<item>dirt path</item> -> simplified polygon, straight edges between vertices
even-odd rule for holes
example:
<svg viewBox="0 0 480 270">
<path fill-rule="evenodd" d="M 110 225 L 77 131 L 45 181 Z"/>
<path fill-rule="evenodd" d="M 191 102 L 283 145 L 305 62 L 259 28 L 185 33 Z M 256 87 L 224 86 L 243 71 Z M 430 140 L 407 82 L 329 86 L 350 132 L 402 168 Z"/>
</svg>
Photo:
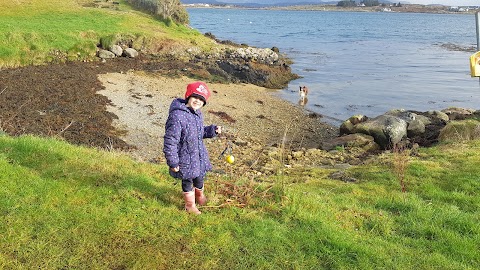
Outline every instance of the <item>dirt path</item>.
<svg viewBox="0 0 480 270">
<path fill-rule="evenodd" d="M 171 99 L 183 95 L 186 85 L 193 80 L 183 76 L 184 64 L 175 62 L 153 62 L 142 59 L 119 59 L 114 61 L 85 63 L 80 62 L 0 70 L 0 126 L 3 131 L 14 136 L 30 134 L 63 138 L 70 143 L 108 149 L 119 149 L 125 151 L 137 160 L 162 162 L 162 152 L 164 125 Z M 247 167 L 254 163 L 260 150 L 270 146 L 283 144 L 291 148 L 316 147 L 325 139 L 336 136 L 337 129 L 321 123 L 321 119 L 306 112 L 300 107 L 275 97 L 274 91 L 248 84 L 226 84 L 208 83 L 213 94 L 209 103 L 203 109 L 206 124 L 214 123 L 224 126 L 226 132 L 221 137 L 211 140 L 207 144 L 213 163 L 223 164 L 216 158 L 225 147 L 227 142 L 233 143 L 235 153 L 238 157 L 238 167 Z"/>
<path fill-rule="evenodd" d="M 257 153 L 263 148 L 284 143 L 291 148 L 314 148 L 319 146 L 322 140 L 335 136 L 336 129 L 320 123 L 319 119 L 311 116 L 301 108 L 275 97 L 274 91 L 248 84 L 228 84 L 208 83 L 209 87 L 213 93 L 207 105 L 202 109 L 205 117 L 205 124 L 216 124 L 224 127 L 224 134 L 218 138 L 206 141 L 213 163 L 223 163 L 223 160 L 217 161 L 216 157 L 223 151 L 227 142 L 231 142 L 234 149 L 246 166 L 253 161 Z M 171 78 L 139 72 L 117 73 L 103 74 L 98 77 L 105 87 L 99 94 L 104 95 L 111 101 L 111 105 L 107 106 L 107 110 L 119 118 L 113 121 L 113 125 L 119 130 L 124 130 L 120 138 L 137 148 L 130 151 L 131 155 L 140 160 L 147 161 L 163 161 L 162 148 L 163 144 L 164 126 L 172 99 L 183 96 L 187 83 L 194 81 L 188 77 Z"/>
</svg>

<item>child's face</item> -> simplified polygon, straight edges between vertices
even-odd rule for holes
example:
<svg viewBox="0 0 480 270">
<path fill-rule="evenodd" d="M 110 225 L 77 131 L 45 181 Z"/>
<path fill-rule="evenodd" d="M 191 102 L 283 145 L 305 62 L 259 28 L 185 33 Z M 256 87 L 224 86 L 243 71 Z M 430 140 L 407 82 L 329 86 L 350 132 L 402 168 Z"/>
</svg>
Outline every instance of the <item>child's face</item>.
<svg viewBox="0 0 480 270">
<path fill-rule="evenodd" d="M 187 106 L 192 108 L 192 109 L 196 111 L 197 110 L 203 107 L 204 103 L 203 100 L 198 98 L 194 96 L 192 96 L 188 99 Z"/>
</svg>

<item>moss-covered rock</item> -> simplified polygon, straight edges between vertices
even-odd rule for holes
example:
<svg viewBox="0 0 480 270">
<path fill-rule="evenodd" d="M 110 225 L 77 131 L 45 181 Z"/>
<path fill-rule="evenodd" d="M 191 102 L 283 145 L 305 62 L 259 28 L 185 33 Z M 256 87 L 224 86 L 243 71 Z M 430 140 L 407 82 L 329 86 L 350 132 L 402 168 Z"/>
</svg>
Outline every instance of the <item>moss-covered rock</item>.
<svg viewBox="0 0 480 270">
<path fill-rule="evenodd" d="M 470 119 L 469 120 L 457 121 L 452 121 L 447 124 L 440 132 L 439 137 L 439 142 L 454 142 L 472 140 L 476 139 L 480 139 L 480 123 L 478 120 Z"/>
</svg>

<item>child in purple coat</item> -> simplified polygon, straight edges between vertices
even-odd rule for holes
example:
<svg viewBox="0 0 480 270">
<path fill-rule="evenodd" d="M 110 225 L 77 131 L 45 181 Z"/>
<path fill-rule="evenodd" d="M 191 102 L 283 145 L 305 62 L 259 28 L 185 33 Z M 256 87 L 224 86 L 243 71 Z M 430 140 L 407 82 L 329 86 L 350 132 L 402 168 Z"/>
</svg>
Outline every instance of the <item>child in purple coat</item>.
<svg viewBox="0 0 480 270">
<path fill-rule="evenodd" d="M 164 147 L 163 151 L 169 167 L 171 176 L 182 180 L 182 188 L 186 211 L 190 213 L 201 214 L 196 206 L 195 201 L 200 205 L 205 205 L 207 200 L 203 190 L 206 172 L 212 168 L 206 148 L 203 142 L 203 138 L 212 138 L 221 133 L 222 127 L 217 125 L 204 126 L 202 113 L 200 109 L 205 105 L 211 94 L 207 86 L 204 82 L 195 82 L 187 85 L 187 89 L 185 95 L 185 99 L 177 98 L 172 101 L 169 111 L 169 115 L 166 123 L 164 139 Z"/>
</svg>

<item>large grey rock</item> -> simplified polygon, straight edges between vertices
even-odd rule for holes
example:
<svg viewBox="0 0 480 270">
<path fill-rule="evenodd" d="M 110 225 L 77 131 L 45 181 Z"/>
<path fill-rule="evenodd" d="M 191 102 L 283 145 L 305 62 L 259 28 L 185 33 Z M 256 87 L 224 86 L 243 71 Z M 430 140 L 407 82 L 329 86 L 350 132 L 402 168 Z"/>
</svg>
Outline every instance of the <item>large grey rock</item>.
<svg viewBox="0 0 480 270">
<path fill-rule="evenodd" d="M 354 115 L 342 123 L 340 127 L 340 135 L 349 134 L 355 133 L 354 132 L 354 128 L 356 124 L 367 121 L 368 119 L 369 118 L 363 115 Z"/>
<path fill-rule="evenodd" d="M 334 138 L 330 140 L 326 141 L 322 143 L 322 149 L 327 151 L 335 149 L 337 147 L 356 147 L 361 148 L 365 151 L 374 151 L 379 149 L 379 145 L 374 142 L 374 137 L 364 134 L 356 133 L 354 134 L 350 134 Z"/>
<path fill-rule="evenodd" d="M 230 53 L 229 57 L 234 58 L 240 58 L 246 60 L 254 60 L 254 61 L 266 64 L 271 65 L 279 60 L 279 56 L 276 52 L 269 48 L 260 48 L 248 47 L 246 48 L 239 48 L 231 52 Z"/>
<path fill-rule="evenodd" d="M 414 120 L 416 119 L 417 115 L 416 113 L 402 109 L 394 109 L 385 113 L 384 115 L 389 115 L 397 117 L 409 123 Z"/>
<path fill-rule="evenodd" d="M 448 122 L 449 120 L 449 116 L 445 113 L 441 111 L 435 110 L 431 111 L 428 111 L 427 114 L 433 118 L 435 119 L 439 119 L 445 122 Z"/>
<path fill-rule="evenodd" d="M 466 119 L 473 115 L 473 113 L 476 111 L 472 109 L 461 108 L 455 107 L 450 107 L 450 108 L 442 110 L 442 112 L 446 113 L 449 117 L 449 120 L 461 120 Z"/>
<path fill-rule="evenodd" d="M 100 58 L 105 59 L 109 59 L 117 57 L 115 55 L 115 54 L 107 50 L 100 49 L 97 53 L 97 56 Z"/>
<path fill-rule="evenodd" d="M 110 51 L 116 55 L 118 57 L 122 56 L 123 52 L 123 50 L 121 46 L 117 45 L 113 45 L 109 47 L 109 51 Z"/>
<path fill-rule="evenodd" d="M 374 138 L 375 142 L 380 145 L 381 148 L 386 149 L 392 147 L 399 142 L 405 137 L 407 136 L 407 123 L 406 121 L 395 116 L 387 115 L 382 115 L 367 121 L 357 124 L 354 129 L 355 133 L 361 133 L 365 134 L 370 135 Z"/>
<path fill-rule="evenodd" d="M 128 48 L 124 50 L 124 53 L 126 57 L 134 58 L 138 56 L 139 55 L 138 51 L 132 48 Z"/>
<path fill-rule="evenodd" d="M 428 117 L 423 115 L 417 114 L 415 117 L 414 121 L 419 121 L 424 125 L 428 125 L 432 123 L 432 120 Z M 447 117 L 448 119 L 448 116 Z"/>
<path fill-rule="evenodd" d="M 415 119 L 408 124 L 407 130 L 407 134 L 409 138 L 414 136 L 418 136 L 424 133 L 425 133 L 426 127 L 425 129 L 425 125 L 423 121 L 418 119 Z"/>
</svg>

